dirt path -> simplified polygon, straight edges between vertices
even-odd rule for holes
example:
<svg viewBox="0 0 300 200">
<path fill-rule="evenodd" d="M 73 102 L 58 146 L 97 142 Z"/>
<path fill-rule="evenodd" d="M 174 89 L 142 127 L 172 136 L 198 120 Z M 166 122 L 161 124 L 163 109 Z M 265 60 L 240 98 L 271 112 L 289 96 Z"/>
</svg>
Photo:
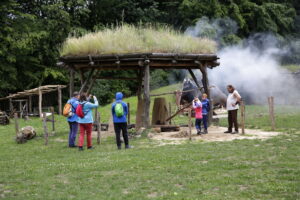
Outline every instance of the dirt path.
<svg viewBox="0 0 300 200">
<path fill-rule="evenodd" d="M 212 142 L 219 141 L 223 142 L 226 141 L 230 141 L 238 139 L 267 139 L 284 133 L 276 132 L 267 132 L 259 130 L 254 129 L 246 129 L 245 131 L 245 135 L 237 134 L 227 134 L 223 133 L 228 129 L 224 127 L 219 127 L 213 126 L 208 129 L 209 134 L 200 135 L 200 136 L 196 134 L 196 130 L 194 129 L 193 128 L 192 135 L 192 140 L 201 140 L 205 142 Z M 169 144 L 179 144 L 183 142 L 188 140 L 188 128 L 181 128 L 181 132 L 168 132 L 154 133 L 150 133 L 149 137 L 155 140 L 162 142 L 162 146 L 164 143 Z"/>
</svg>

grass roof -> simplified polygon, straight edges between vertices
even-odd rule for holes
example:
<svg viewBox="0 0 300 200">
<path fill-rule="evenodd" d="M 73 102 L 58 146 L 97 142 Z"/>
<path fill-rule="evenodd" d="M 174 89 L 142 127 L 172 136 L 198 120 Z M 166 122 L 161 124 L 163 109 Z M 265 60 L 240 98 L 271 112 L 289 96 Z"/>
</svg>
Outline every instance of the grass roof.
<svg viewBox="0 0 300 200">
<path fill-rule="evenodd" d="M 81 37 L 69 37 L 64 43 L 60 52 L 61 56 L 82 56 L 86 55 L 109 54 L 145 53 L 184 53 L 207 54 L 216 52 L 216 43 L 210 39 L 204 38 L 198 38 L 186 35 L 172 29 L 170 27 L 164 26 L 158 28 L 150 27 L 137 27 L 130 25 L 123 25 L 115 28 L 108 28 L 104 30 L 92 33 L 89 33 Z"/>
</svg>

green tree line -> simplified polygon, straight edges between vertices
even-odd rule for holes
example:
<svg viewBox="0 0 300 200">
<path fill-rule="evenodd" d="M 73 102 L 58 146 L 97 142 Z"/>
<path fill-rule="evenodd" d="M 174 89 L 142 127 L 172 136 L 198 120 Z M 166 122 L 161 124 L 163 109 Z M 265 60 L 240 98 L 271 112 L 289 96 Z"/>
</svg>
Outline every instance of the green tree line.
<svg viewBox="0 0 300 200">
<path fill-rule="evenodd" d="M 227 43 L 234 42 L 236 38 L 244 38 L 256 32 L 270 32 L 283 37 L 292 38 L 300 36 L 300 1 L 296 0 L 182 0 L 170 0 L 166 1 L 154 0 L 37 0 L 1 0 L 0 5 L 0 74 L 1 81 L 0 88 L 0 96 L 5 96 L 9 93 L 47 84 L 66 84 L 68 80 L 68 75 L 66 71 L 57 67 L 56 63 L 59 57 L 59 49 L 62 43 L 69 35 L 94 31 L 123 22 L 131 24 L 148 23 L 158 23 L 170 25 L 177 29 L 184 31 L 187 27 L 192 26 L 201 18 L 205 16 L 210 19 L 221 18 L 230 18 L 237 23 L 238 29 L 232 38 L 226 38 Z M 121 89 L 127 91 L 127 96 L 135 93 L 136 84 L 111 81 L 97 82 L 98 87 L 95 91 L 103 89 L 107 92 L 107 87 L 114 85 L 115 89 Z M 166 84 L 166 78 L 172 72 L 176 80 L 179 75 L 174 72 L 158 71 L 154 77 L 152 87 L 157 87 L 161 84 Z M 103 102 L 108 101 L 112 94 L 106 94 L 102 92 Z M 106 72 L 110 74 L 115 72 Z"/>
</svg>

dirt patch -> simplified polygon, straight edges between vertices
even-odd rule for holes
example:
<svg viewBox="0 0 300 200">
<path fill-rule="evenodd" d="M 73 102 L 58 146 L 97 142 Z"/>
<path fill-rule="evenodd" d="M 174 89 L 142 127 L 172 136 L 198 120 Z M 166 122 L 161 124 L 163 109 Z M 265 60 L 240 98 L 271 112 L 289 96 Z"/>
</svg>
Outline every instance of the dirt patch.
<svg viewBox="0 0 300 200">
<path fill-rule="evenodd" d="M 243 136 L 241 133 L 237 134 L 227 134 L 223 133 L 228 129 L 224 127 L 219 127 L 213 126 L 208 129 L 208 134 L 197 135 L 195 129 L 192 130 L 192 140 L 200 140 L 206 142 L 213 142 L 220 141 L 220 142 L 237 140 L 246 139 L 267 139 L 281 134 L 283 133 L 277 132 L 266 132 L 261 130 L 253 129 L 247 129 L 245 130 L 245 134 Z M 169 144 L 180 144 L 185 141 L 189 140 L 188 133 L 188 128 L 182 127 L 180 132 L 175 132 L 153 133 L 151 133 L 151 138 L 160 142 L 160 145 Z"/>
</svg>

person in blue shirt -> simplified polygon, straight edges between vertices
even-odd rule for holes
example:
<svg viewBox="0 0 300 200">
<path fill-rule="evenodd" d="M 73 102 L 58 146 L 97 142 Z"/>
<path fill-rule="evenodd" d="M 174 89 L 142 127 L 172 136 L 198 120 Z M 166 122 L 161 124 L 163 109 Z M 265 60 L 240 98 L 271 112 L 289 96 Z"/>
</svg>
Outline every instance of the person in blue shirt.
<svg viewBox="0 0 300 200">
<path fill-rule="evenodd" d="M 210 103 L 208 98 L 207 100 L 207 94 L 205 93 L 203 93 L 201 102 L 202 104 L 202 110 L 203 122 L 204 130 L 204 134 L 206 134 L 209 132 L 207 131 L 208 125 L 208 119 L 210 108 Z"/>
<path fill-rule="evenodd" d="M 127 128 L 127 118 L 128 110 L 127 103 L 126 103 L 122 101 L 123 97 L 123 95 L 121 92 L 117 92 L 116 95 L 116 100 L 112 105 L 112 111 L 114 126 L 114 131 L 115 129 L 117 148 L 120 149 L 121 149 L 121 141 L 120 137 L 121 131 L 124 139 L 125 147 L 127 149 L 132 148 L 129 144 Z M 116 109 L 117 104 L 121 104 L 123 109 L 122 109 L 123 111 L 122 116 L 117 116 Z"/>
<path fill-rule="evenodd" d="M 76 114 L 76 109 L 79 102 L 79 94 L 78 92 L 74 92 L 73 95 L 73 97 L 66 102 L 70 104 L 71 104 L 71 117 L 70 115 L 67 119 L 69 126 L 70 130 L 69 135 L 69 147 L 71 148 L 76 147 L 75 143 L 76 137 L 78 130 L 78 122 L 77 124 L 78 116 Z"/>
<path fill-rule="evenodd" d="M 83 150 L 84 139 L 85 133 L 87 136 L 87 147 L 88 149 L 92 149 L 92 133 L 93 117 L 92 110 L 93 108 L 97 108 L 99 105 L 98 101 L 96 97 L 97 96 L 92 96 L 94 100 L 94 103 L 89 102 L 88 99 L 87 95 L 86 93 L 82 93 L 81 95 L 80 93 L 80 100 L 79 105 L 80 103 L 83 107 L 83 109 L 84 117 L 82 118 L 78 117 L 78 121 L 80 129 L 80 134 L 79 138 L 78 145 L 80 151 Z"/>
</svg>

